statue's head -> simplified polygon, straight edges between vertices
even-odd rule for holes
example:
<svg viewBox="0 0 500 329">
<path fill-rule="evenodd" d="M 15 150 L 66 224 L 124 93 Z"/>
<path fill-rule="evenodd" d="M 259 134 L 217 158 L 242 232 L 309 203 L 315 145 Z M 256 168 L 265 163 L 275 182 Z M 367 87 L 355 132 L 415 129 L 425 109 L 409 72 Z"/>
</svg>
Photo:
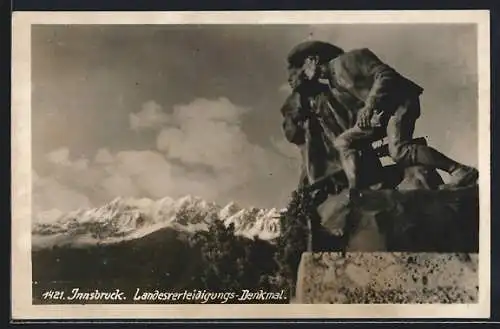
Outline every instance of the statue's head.
<svg viewBox="0 0 500 329">
<path fill-rule="evenodd" d="M 301 83 L 304 79 L 304 72 L 302 67 L 294 67 L 289 65 L 287 69 L 288 71 L 288 82 L 290 86 L 292 89 L 296 89 Z"/>
<path fill-rule="evenodd" d="M 306 41 L 295 46 L 289 53 L 287 57 L 288 67 L 288 80 L 293 89 L 304 80 L 313 80 L 319 77 L 323 66 L 333 59 L 344 53 L 344 51 L 340 48 L 328 43 L 320 41 Z"/>
</svg>

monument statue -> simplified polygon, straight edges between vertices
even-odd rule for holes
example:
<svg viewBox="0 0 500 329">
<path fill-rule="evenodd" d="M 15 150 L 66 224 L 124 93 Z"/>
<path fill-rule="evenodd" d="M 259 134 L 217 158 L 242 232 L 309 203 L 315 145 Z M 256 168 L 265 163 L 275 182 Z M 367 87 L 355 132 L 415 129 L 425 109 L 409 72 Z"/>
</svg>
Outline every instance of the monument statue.
<svg viewBox="0 0 500 329">
<path fill-rule="evenodd" d="M 436 190 L 444 187 L 455 188 L 475 186 L 478 179 L 478 170 L 455 161 L 427 145 L 425 139 L 413 139 L 415 123 L 420 116 L 419 98 L 423 91 L 422 87 L 399 74 L 395 69 L 381 61 L 373 52 L 365 48 L 345 52 L 340 48 L 322 41 L 306 41 L 294 47 L 288 56 L 288 81 L 293 90 L 280 110 L 284 118 L 283 129 L 287 140 L 297 145 L 301 153 L 303 162 L 300 186 L 309 188 L 310 192 L 319 194 L 317 206 L 322 228 L 347 236 L 353 214 L 357 213 L 357 222 L 375 223 L 375 228 L 381 217 L 375 216 L 373 208 L 369 213 L 356 211 L 353 201 L 360 190 Z M 374 149 L 373 142 L 387 140 L 386 152 L 395 164 L 391 166 L 382 166 L 380 148 Z M 436 169 L 440 169 L 450 174 L 451 182 L 445 186 Z M 379 216 L 384 211 L 387 218 L 394 215 L 394 209 L 384 209 L 380 206 Z M 380 248 L 374 244 L 369 249 Z"/>
<path fill-rule="evenodd" d="M 329 99 L 329 105 L 332 115 L 325 115 L 324 110 L 318 117 L 328 123 L 329 128 L 334 126 L 341 129 L 325 129 L 325 133 L 330 139 L 336 149 L 350 188 L 359 188 L 359 172 L 360 161 L 358 155 L 360 150 L 366 149 L 366 144 L 387 136 L 389 156 L 402 168 L 417 165 L 439 169 L 448 172 L 451 176 L 450 186 L 467 186 L 476 182 L 478 178 L 478 171 L 474 168 L 459 163 L 449 158 L 440 152 L 426 145 L 413 142 L 413 134 L 416 120 L 420 117 L 420 106 L 419 97 L 424 89 L 401 75 L 394 69 L 380 60 L 373 52 L 365 48 L 345 52 L 341 49 L 327 43 L 316 41 L 307 41 L 294 48 L 288 57 L 291 78 L 299 87 L 295 86 L 301 94 L 300 89 L 321 90 L 321 95 Z M 345 100 L 350 97 L 350 101 L 342 103 L 349 108 L 344 113 L 351 114 L 346 119 L 340 115 L 342 106 L 333 101 L 340 96 Z M 310 87 L 316 84 L 324 87 Z M 326 96 L 329 92 L 334 95 Z"/>
<path fill-rule="evenodd" d="M 312 191 L 315 187 L 324 186 L 330 186 L 333 192 L 339 191 L 349 186 L 340 160 L 339 153 L 332 142 L 342 133 L 356 124 L 356 113 L 362 106 L 362 102 L 343 90 L 332 88 L 324 80 L 307 78 L 303 61 L 296 59 L 300 49 L 293 49 L 288 59 L 288 81 L 293 91 L 288 97 L 280 110 L 284 118 L 283 125 L 283 130 L 288 141 L 297 145 L 301 152 L 303 163 L 300 186 L 310 186 Z M 366 143 L 361 148 L 360 154 L 362 166 L 359 173 L 364 186 L 374 184 L 380 175 L 381 163 L 370 144 Z M 342 50 L 332 45 L 321 42 L 313 42 L 308 49 L 314 50 L 318 57 L 320 68 L 332 59 L 341 54 Z"/>
</svg>

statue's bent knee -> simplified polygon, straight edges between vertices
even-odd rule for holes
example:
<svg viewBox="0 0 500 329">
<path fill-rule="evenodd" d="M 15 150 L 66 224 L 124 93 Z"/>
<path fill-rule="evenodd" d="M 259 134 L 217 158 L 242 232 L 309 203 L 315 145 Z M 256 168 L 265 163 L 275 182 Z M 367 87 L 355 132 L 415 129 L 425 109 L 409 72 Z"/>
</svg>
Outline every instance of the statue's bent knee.
<svg viewBox="0 0 500 329">
<path fill-rule="evenodd" d="M 334 147 L 340 152 L 346 152 L 351 148 L 351 144 L 349 140 L 346 138 L 342 138 L 344 137 L 340 136 L 334 140 L 333 143 Z"/>
<path fill-rule="evenodd" d="M 390 144 L 388 145 L 388 149 L 389 155 L 393 161 L 399 164 L 406 165 L 406 166 L 411 165 L 412 165 L 411 152 L 412 154 L 412 145 L 408 143 L 399 143 L 397 144 Z"/>
</svg>

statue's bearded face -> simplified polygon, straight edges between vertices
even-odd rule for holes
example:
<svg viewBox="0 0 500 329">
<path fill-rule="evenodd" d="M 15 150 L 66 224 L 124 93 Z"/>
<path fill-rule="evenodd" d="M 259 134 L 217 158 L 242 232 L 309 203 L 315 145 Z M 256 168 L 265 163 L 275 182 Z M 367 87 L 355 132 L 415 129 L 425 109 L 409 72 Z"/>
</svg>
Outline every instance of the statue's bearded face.
<svg viewBox="0 0 500 329">
<path fill-rule="evenodd" d="M 316 56 L 308 56 L 304 61 L 302 68 L 303 71 L 305 76 L 308 80 L 312 80 L 318 77 L 319 75 L 319 58 Z"/>
<path fill-rule="evenodd" d="M 289 66 L 288 69 L 288 82 L 291 88 L 294 89 L 299 86 L 302 82 L 304 78 L 304 73 L 302 67 L 295 67 Z"/>
<path fill-rule="evenodd" d="M 291 88 L 294 89 L 296 88 L 304 82 L 312 81 L 318 78 L 320 74 L 320 67 L 318 63 L 318 58 L 315 56 L 310 56 L 305 58 L 303 64 L 299 67 L 290 65 L 288 68 L 288 82 Z"/>
</svg>

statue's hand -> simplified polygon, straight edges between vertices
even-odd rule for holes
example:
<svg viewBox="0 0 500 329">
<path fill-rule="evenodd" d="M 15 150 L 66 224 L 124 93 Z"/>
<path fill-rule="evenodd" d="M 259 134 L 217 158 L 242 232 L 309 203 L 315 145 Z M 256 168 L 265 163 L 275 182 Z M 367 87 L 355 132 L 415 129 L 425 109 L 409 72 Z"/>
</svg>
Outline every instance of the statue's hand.
<svg viewBox="0 0 500 329">
<path fill-rule="evenodd" d="M 371 120 L 373 113 L 373 109 L 367 107 L 363 107 L 363 108 L 359 110 L 357 118 L 357 123 L 356 123 L 359 127 L 364 129 L 367 128 L 371 127 Z"/>
<path fill-rule="evenodd" d="M 371 127 L 375 128 L 377 127 L 381 127 L 382 125 L 382 121 L 384 113 L 385 112 L 380 111 L 380 112 L 375 111 L 375 112 L 372 116 L 370 121 Z"/>
</svg>

